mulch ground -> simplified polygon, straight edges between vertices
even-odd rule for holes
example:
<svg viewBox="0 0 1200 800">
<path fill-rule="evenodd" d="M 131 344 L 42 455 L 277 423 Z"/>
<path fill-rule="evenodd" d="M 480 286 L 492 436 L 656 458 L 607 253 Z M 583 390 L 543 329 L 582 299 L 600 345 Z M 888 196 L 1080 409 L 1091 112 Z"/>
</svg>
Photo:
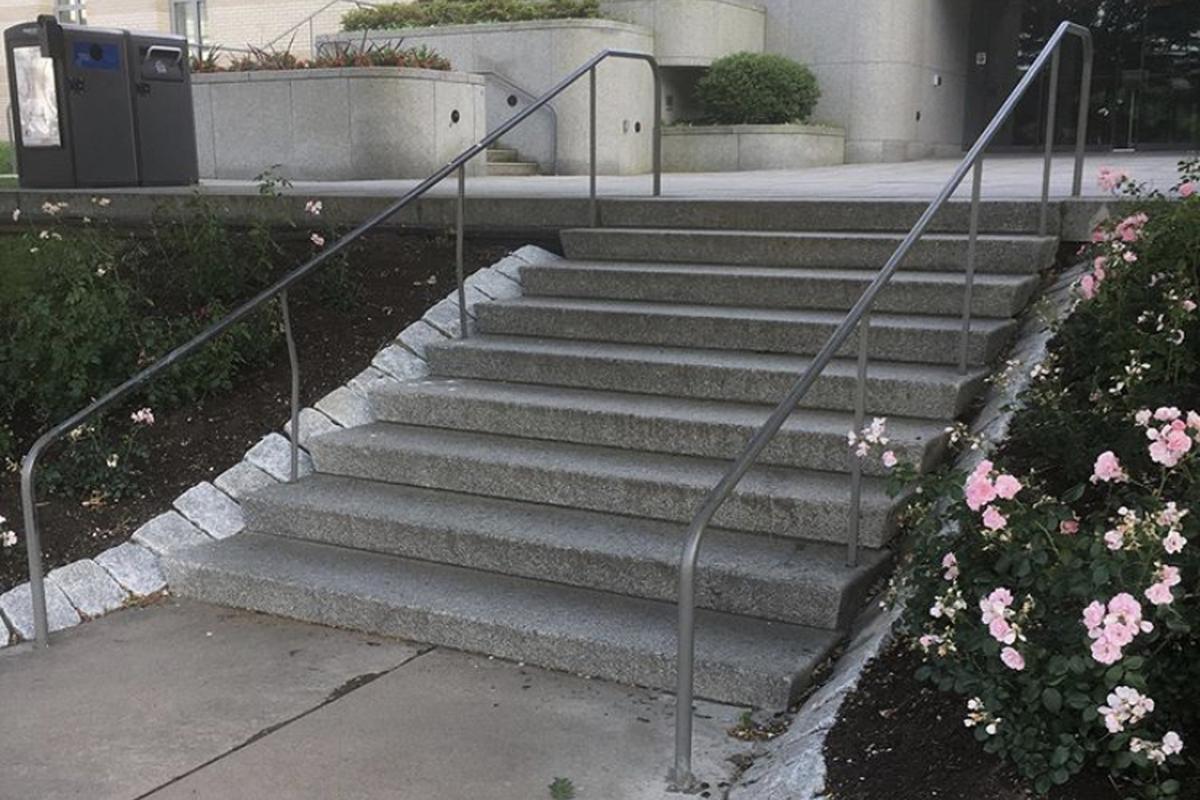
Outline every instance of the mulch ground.
<svg viewBox="0 0 1200 800">
<path fill-rule="evenodd" d="M 830 796 L 839 800 L 1017 800 L 1039 797 L 1007 763 L 985 752 L 962 722 L 965 715 L 965 700 L 954 694 L 937 692 L 913 677 L 921 662 L 916 654 L 898 646 L 869 665 L 856 691 L 846 701 L 826 744 Z M 1050 800 L 1120 800 L 1125 796 L 1099 771 L 1084 772 L 1049 795 Z"/>
<path fill-rule="evenodd" d="M 77 497 L 39 497 L 39 520 L 46 569 L 95 555 L 127 539 L 144 522 L 169 508 L 175 496 L 201 480 L 210 480 L 241 459 L 244 452 L 270 431 L 280 431 L 289 414 L 290 371 L 285 347 L 281 345 L 269 365 L 243 372 L 234 390 L 191 407 L 156 414 L 156 424 L 144 432 L 150 454 L 149 467 L 140 478 L 139 494 L 112 504 L 83 506 Z M 350 296 L 333 303 L 319 291 L 293 291 L 292 312 L 300 361 L 303 403 L 308 406 L 367 367 L 376 351 L 456 286 L 453 239 L 442 236 L 385 233 L 369 237 L 350 268 Z M 0 559 L 0 593 L 27 579 L 18 474 L 4 473 L 0 475 L 0 508 L 22 540 L 9 558 Z M 468 271 L 490 265 L 528 240 L 467 240 L 464 260 Z"/>
</svg>

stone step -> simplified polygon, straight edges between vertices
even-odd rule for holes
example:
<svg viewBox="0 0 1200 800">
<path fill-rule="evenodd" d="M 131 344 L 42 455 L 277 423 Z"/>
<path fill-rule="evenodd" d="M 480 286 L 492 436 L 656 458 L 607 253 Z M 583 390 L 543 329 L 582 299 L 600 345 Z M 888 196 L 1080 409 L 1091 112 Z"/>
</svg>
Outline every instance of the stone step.
<svg viewBox="0 0 1200 800">
<path fill-rule="evenodd" d="M 813 355 L 824 345 L 845 317 L 840 312 L 540 297 L 523 297 L 477 305 L 479 331 L 486 334 L 563 338 L 567 339 Z M 870 353 L 874 359 L 931 364 L 958 364 L 962 322 L 959 318 L 886 314 L 871 316 Z M 987 364 L 1000 355 L 1017 327 L 1012 319 L 973 319 L 968 348 L 969 364 Z M 841 355 L 852 356 L 857 348 L 857 331 L 840 350 Z"/>
<path fill-rule="evenodd" d="M 518 159 L 518 151 L 513 148 L 491 147 L 486 150 L 487 160 L 490 163 L 516 162 Z"/>
<path fill-rule="evenodd" d="M 407 383 L 382 385 L 371 394 L 371 404 L 380 420 L 416 426 L 444 428 L 663 453 L 733 460 L 773 410 L 770 406 L 472 380 L 436 379 Z M 846 434 L 855 427 L 852 413 L 804 409 L 793 414 L 760 457 L 761 463 L 834 472 L 847 471 L 851 462 Z M 945 441 L 945 422 L 893 417 L 888 420 L 889 446 L 901 459 L 928 468 L 940 457 Z M 878 458 L 864 459 L 865 472 L 878 475 L 887 473 Z"/>
<path fill-rule="evenodd" d="M 782 232 L 632 228 L 581 228 L 565 230 L 560 234 L 566 256 L 573 260 L 596 260 L 632 262 L 703 263 L 733 265 L 880 269 L 904 238 L 900 233 L 807 232 Z M 978 238 L 976 268 L 979 273 L 1035 274 L 1053 264 L 1058 240 L 1052 237 L 988 234 Z M 968 242 L 966 235 L 928 234 L 916 244 L 902 265 L 902 269 L 964 272 Z"/>
<path fill-rule="evenodd" d="M 526 295 L 782 308 L 849 310 L 876 276 L 876 271 L 817 268 L 752 267 L 688 264 L 658 264 L 560 260 L 523 267 L 521 273 Z M 961 273 L 900 271 L 877 298 L 874 311 L 954 316 L 962 314 L 966 279 Z M 975 278 L 972 296 L 973 316 L 1003 318 L 1020 314 L 1038 287 L 1037 275 L 979 274 Z"/>
<path fill-rule="evenodd" d="M 489 161 L 486 166 L 486 171 L 489 176 L 525 176 L 538 175 L 540 171 L 538 164 L 533 162 L 499 162 Z"/>
<path fill-rule="evenodd" d="M 670 604 L 278 537 L 242 534 L 223 541 L 172 552 L 163 562 L 174 594 L 206 602 L 244 608 L 310 622 L 399 637 L 617 681 L 669 690 L 674 684 L 677 610 Z M 816 668 L 841 638 L 835 632 L 702 610 L 697 613 L 696 681 L 699 697 L 780 709 L 798 696 Z"/>
<path fill-rule="evenodd" d="M 670 602 L 677 600 L 677 579 L 684 528 L 679 524 L 316 474 L 294 484 L 278 484 L 246 499 L 247 530 L 439 563 Z M 698 607 L 843 631 L 860 608 L 870 584 L 889 560 L 887 551 L 861 549 L 859 567 L 845 567 L 846 548 L 713 529 L 705 538 L 698 587 Z"/>
<path fill-rule="evenodd" d="M 433 375 L 729 401 L 770 404 L 779 403 L 810 364 L 810 359 L 798 356 L 755 353 L 512 337 L 476 336 L 466 339 L 430 345 L 427 350 Z M 974 369 L 961 376 L 955 368 L 873 361 L 868 372 L 867 405 L 870 414 L 953 420 L 965 412 L 987 373 Z M 801 408 L 842 410 L 853 408 L 857 371 L 853 359 L 835 359 L 829 364 L 800 403 Z"/>
<path fill-rule="evenodd" d="M 600 202 L 601 225 L 613 228 L 647 227 L 681 229 L 769 231 L 834 231 L 907 233 L 928 206 L 928 199 L 841 199 L 825 198 L 817 200 L 788 199 L 784 200 L 738 198 L 716 199 L 626 197 Z M 1037 201 L 989 199 L 980 203 L 980 231 L 984 233 L 1036 233 L 1039 224 L 1040 206 Z M 962 234 L 969 229 L 970 203 L 952 200 L 942 208 L 931 222 L 927 232 Z M 1060 226 L 1061 204 L 1051 204 L 1048 232 L 1057 236 Z"/>
<path fill-rule="evenodd" d="M 690 522 L 704 498 L 728 470 L 729 461 L 651 453 L 385 423 L 378 423 L 319 436 L 309 443 L 318 472 L 420 487 L 680 522 Z M 733 529 L 841 544 L 846 542 L 849 475 L 762 465 L 750 470 L 713 520 L 714 524 Z M 866 547 L 883 547 L 894 531 L 893 506 L 881 479 L 867 476 L 863 483 L 861 542 Z"/>
</svg>

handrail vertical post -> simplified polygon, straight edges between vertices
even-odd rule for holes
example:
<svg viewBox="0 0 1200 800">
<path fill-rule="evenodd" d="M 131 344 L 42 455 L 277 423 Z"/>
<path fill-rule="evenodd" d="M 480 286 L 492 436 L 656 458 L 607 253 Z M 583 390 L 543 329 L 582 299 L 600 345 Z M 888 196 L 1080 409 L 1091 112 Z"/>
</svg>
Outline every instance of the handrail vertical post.
<svg viewBox="0 0 1200 800">
<path fill-rule="evenodd" d="M 674 791 L 687 792 L 693 791 L 696 782 L 691 767 L 691 753 L 693 730 L 693 721 L 695 629 L 695 578 L 698 550 L 704 530 L 705 522 L 691 525 L 680 570 L 678 619 L 674 765 L 668 775 L 668 781 Z"/>
<path fill-rule="evenodd" d="M 973 173 L 969 225 L 969 232 L 963 306 L 962 327 L 959 350 L 959 373 L 965 375 L 967 371 L 973 304 L 973 291 L 976 267 L 977 244 L 980 219 L 980 200 L 984 157 L 981 152 L 974 165 Z"/>
<path fill-rule="evenodd" d="M 847 544 L 846 563 L 848 567 L 856 567 L 858 562 L 858 550 L 861 528 L 861 503 L 863 475 L 863 458 L 852 448 L 850 453 L 851 463 L 851 490 Z M 858 336 L 857 372 L 854 405 L 854 432 L 860 438 L 865 427 L 866 407 L 866 388 L 869 353 L 869 336 L 871 321 L 871 313 L 868 309 L 859 322 Z"/>
<path fill-rule="evenodd" d="M 464 254 L 465 200 L 466 189 L 465 182 L 465 164 L 458 168 L 457 183 L 456 226 L 456 270 L 458 287 L 457 291 L 461 332 L 460 337 L 464 339 L 468 337 L 468 319 L 466 301 Z"/>
<path fill-rule="evenodd" d="M 1053 149 L 1056 129 L 1056 118 L 1061 49 L 1057 46 L 1052 53 L 1047 117 L 1045 139 L 1042 189 L 1039 222 L 1039 235 L 1045 235 L 1048 229 L 1048 212 Z"/>
<path fill-rule="evenodd" d="M 44 576 L 35 496 L 34 475 L 37 460 L 40 453 L 36 445 L 26 456 L 22 463 L 21 490 L 32 607 L 34 623 L 36 649 L 48 646 L 48 622 L 44 584 Z"/>
<path fill-rule="evenodd" d="M 1082 37 L 1083 59 L 1080 88 L 1080 100 L 1076 130 L 1075 160 L 1071 195 L 1076 197 L 1081 196 L 1084 165 L 1084 158 L 1089 121 L 1090 101 L 1094 54 L 1094 46 L 1090 37 Z"/>
<path fill-rule="evenodd" d="M 299 477 L 300 403 L 300 379 L 298 353 L 291 321 L 287 290 L 282 290 L 279 295 L 291 373 L 290 456 L 290 481 L 295 482 Z"/>
<path fill-rule="evenodd" d="M 650 62 L 654 83 L 654 114 L 652 144 L 653 178 L 653 197 L 660 197 L 662 193 L 662 141 L 663 137 L 662 122 L 662 109 L 663 95 L 662 80 L 658 63 Z"/>
<path fill-rule="evenodd" d="M 599 215 L 597 195 L 597 79 L 596 68 L 594 65 L 589 71 L 589 213 L 589 225 L 596 228 L 599 224 Z"/>
</svg>

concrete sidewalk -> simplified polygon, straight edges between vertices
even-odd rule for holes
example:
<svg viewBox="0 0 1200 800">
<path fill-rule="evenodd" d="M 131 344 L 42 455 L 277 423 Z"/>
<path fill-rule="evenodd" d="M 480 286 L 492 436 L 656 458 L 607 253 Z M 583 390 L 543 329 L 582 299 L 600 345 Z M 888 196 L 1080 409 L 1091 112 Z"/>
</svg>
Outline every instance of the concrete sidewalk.
<svg viewBox="0 0 1200 800">
<path fill-rule="evenodd" d="M 666 797 L 663 778 L 672 752 L 673 698 L 655 692 L 585 679 L 457 652 L 219 608 L 170 600 L 155 606 L 128 610 L 56 635 L 49 650 L 37 653 L 25 645 L 0 652 L 0 800 L 23 798 L 272 800 L 276 798 L 438 800 L 538 800 L 551 797 L 548 786 L 557 777 L 571 781 L 578 799 L 648 800 Z M 734 769 L 728 757 L 748 752 L 748 746 L 727 736 L 742 710 L 714 704 L 698 704 L 696 770 L 719 798 Z"/>
</svg>

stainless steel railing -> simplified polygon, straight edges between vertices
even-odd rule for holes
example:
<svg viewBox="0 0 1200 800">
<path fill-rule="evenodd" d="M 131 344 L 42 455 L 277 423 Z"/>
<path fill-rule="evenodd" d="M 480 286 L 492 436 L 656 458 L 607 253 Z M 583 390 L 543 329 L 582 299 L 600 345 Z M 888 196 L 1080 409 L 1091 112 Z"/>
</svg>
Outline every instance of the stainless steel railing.
<svg viewBox="0 0 1200 800">
<path fill-rule="evenodd" d="M 697 784 L 691 765 L 694 678 L 696 569 L 702 540 L 710 522 L 836 354 L 858 328 L 857 381 L 854 404 L 855 431 L 863 429 L 869 361 L 868 329 L 872 305 L 933 219 L 952 196 L 970 170 L 973 174 L 959 369 L 965 373 L 971 322 L 971 306 L 980 212 L 980 194 L 984 152 L 1028 90 L 1050 62 L 1050 88 L 1039 224 L 1039 233 L 1047 233 L 1052 150 L 1054 138 L 1061 44 L 1071 35 L 1082 40 L 1083 66 L 1074 158 L 1072 196 L 1081 192 L 1093 55 L 1092 36 L 1086 27 L 1063 21 L 942 188 L 810 364 L 707 497 L 690 524 L 680 564 L 675 755 L 668 779 L 674 791 L 694 792 Z M 852 458 L 850 517 L 848 523 L 847 562 L 856 565 L 862 482 L 861 459 Z"/>
<path fill-rule="evenodd" d="M 48 626 L 36 498 L 35 475 L 38 462 L 46 450 L 65 435 L 123 399 L 162 372 L 192 354 L 244 318 L 272 300 L 280 301 L 291 370 L 291 480 L 298 478 L 299 449 L 300 371 L 288 300 L 288 290 L 348 246 L 377 227 L 451 175 L 457 173 L 456 258 L 461 336 L 468 336 L 463 255 L 467 163 L 584 77 L 589 76 L 590 102 L 590 147 L 589 218 L 594 226 L 598 219 L 597 183 L 596 70 L 607 59 L 641 60 L 650 66 L 654 82 L 654 116 L 652 134 L 653 195 L 661 196 L 662 136 L 661 122 L 662 90 L 660 70 L 654 57 L 646 53 L 606 49 L 593 56 L 527 106 L 379 213 L 365 221 L 317 255 L 247 301 L 219 321 L 40 436 L 21 460 L 21 493 L 34 620 L 36 647 L 48 645 Z"/>
</svg>

